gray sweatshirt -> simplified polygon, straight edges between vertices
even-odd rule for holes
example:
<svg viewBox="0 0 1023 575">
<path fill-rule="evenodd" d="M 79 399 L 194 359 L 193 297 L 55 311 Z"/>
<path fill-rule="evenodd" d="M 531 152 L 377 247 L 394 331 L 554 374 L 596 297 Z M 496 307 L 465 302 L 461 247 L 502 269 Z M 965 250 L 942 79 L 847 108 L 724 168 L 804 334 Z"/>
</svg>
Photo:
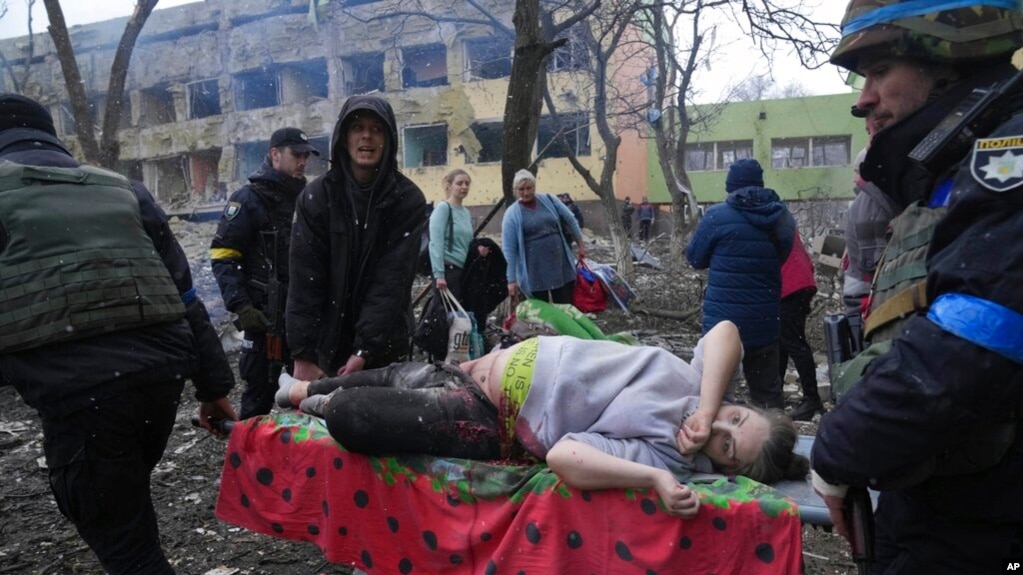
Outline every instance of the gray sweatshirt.
<svg viewBox="0 0 1023 575">
<path fill-rule="evenodd" d="M 677 451 L 675 436 L 682 422 L 695 411 L 698 404 L 703 363 L 703 339 L 696 346 L 692 365 L 662 348 L 628 346 L 609 341 L 585 341 L 570 337 L 541 337 L 531 386 L 516 420 L 515 430 L 519 440 L 529 452 L 542 460 L 557 441 L 564 437 L 585 443 L 614 456 L 670 471 L 683 482 L 696 471 L 709 472 L 709 461 L 701 454 L 692 462 Z"/>
</svg>

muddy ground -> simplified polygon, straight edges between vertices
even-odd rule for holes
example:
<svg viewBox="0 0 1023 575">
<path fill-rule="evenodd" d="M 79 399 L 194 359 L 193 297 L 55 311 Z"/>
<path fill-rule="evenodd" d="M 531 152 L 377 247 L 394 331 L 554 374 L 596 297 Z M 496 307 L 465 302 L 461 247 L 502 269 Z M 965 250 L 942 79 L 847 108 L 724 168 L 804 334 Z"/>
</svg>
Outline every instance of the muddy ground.
<svg viewBox="0 0 1023 575">
<path fill-rule="evenodd" d="M 213 514 L 226 442 L 193 428 L 189 420 L 197 405 L 188 387 L 164 458 L 153 473 L 153 495 L 161 526 L 163 546 L 171 562 L 182 575 L 327 575 L 352 573 L 349 567 L 327 563 L 314 545 L 274 539 L 219 522 Z M 72 574 L 95 575 L 104 573 L 90 551 L 79 538 L 70 523 L 60 515 L 50 494 L 42 451 L 42 436 L 37 415 L 9 387 L 0 390 L 0 499 L 0 574 Z M 648 268 L 638 268 L 634 288 L 644 309 L 684 311 L 699 305 L 703 283 L 701 274 L 689 271 L 678 276 Z M 645 342 L 680 350 L 693 345 L 699 334 L 698 317 L 686 321 L 611 311 L 600 314 L 597 322 L 608 332 L 630 330 Z M 236 342 L 208 267 L 207 247 L 216 224 L 177 223 L 174 230 L 190 257 L 199 290 L 223 332 L 227 348 Z M 855 574 L 846 543 L 834 534 L 803 527 L 806 574 Z M 836 308 L 833 279 L 820 276 L 821 289 L 809 325 L 819 326 L 822 312 Z M 610 247 L 597 238 L 589 249 L 592 260 L 610 261 Z M 823 349 L 820 328 L 813 328 L 809 335 L 815 350 Z M 651 245 L 651 253 L 664 257 L 668 247 L 662 242 Z M 814 433 L 815 424 L 805 424 L 802 433 Z M 785 389 L 798 395 L 798 386 L 790 382 Z M 237 351 L 231 351 L 232 362 L 237 363 Z"/>
</svg>

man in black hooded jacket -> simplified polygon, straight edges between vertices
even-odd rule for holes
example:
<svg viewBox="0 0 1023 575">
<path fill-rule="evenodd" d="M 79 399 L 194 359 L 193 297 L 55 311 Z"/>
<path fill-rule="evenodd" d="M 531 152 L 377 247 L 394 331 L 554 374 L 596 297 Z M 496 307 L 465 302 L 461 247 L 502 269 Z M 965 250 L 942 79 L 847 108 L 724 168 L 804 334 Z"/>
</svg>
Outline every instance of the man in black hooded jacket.
<svg viewBox="0 0 1023 575">
<path fill-rule="evenodd" d="M 284 306 L 288 285 L 288 250 L 296 199 L 306 184 L 305 169 L 310 155 L 320 155 L 301 130 L 289 127 L 276 130 L 271 137 L 269 150 L 260 168 L 249 177 L 249 183 L 232 194 L 219 223 L 217 232 L 211 244 L 211 266 L 221 291 L 226 308 L 237 315 L 239 326 L 246 333 L 239 365 L 239 372 L 247 387 L 242 395 L 240 415 L 242 419 L 270 412 L 277 387 L 276 378 L 280 373 L 272 373 L 267 351 L 269 345 L 280 345 L 281 360 L 287 357 L 287 347 L 279 340 L 283 334 L 282 325 L 273 325 L 272 306 Z M 277 290 L 271 290 L 271 278 L 280 284 Z M 272 328 L 275 333 L 266 334 Z"/>
<path fill-rule="evenodd" d="M 73 522 L 108 574 L 174 574 L 160 546 L 157 522 L 150 491 L 150 472 L 161 458 L 175 422 L 185 377 L 194 381 L 201 425 L 211 431 L 209 419 L 236 419 L 227 396 L 234 383 L 232 371 L 202 301 L 196 297 L 188 263 L 161 210 L 144 186 L 111 172 L 80 165 L 56 136 L 50 113 L 38 103 L 21 95 L 0 93 L 0 265 L 0 385 L 13 385 L 26 403 L 38 411 L 42 419 L 43 443 L 51 488 L 60 512 Z"/>
<path fill-rule="evenodd" d="M 394 111 L 386 101 L 376 96 L 354 96 L 345 102 L 334 130 L 331 169 L 306 187 L 297 204 L 290 251 L 290 281 L 286 318 L 287 338 L 294 362 L 294 377 L 308 381 L 327 375 L 351 373 L 367 368 L 381 367 L 399 359 L 407 350 L 409 339 L 408 311 L 426 201 L 418 186 L 398 171 L 396 154 L 398 138 Z"/>
</svg>

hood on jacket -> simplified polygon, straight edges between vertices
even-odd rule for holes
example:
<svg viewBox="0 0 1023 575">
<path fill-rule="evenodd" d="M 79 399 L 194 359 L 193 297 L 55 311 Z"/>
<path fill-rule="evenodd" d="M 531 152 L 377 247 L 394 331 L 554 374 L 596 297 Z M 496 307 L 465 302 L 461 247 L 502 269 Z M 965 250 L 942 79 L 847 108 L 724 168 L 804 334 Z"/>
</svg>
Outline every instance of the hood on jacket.
<svg viewBox="0 0 1023 575">
<path fill-rule="evenodd" d="M 377 96 L 352 96 L 346 100 L 342 107 L 332 135 L 331 158 L 331 171 L 338 170 L 347 182 L 355 182 L 350 165 L 350 158 L 347 147 L 346 128 L 348 122 L 359 113 L 372 113 L 383 121 L 388 128 L 385 147 L 377 173 L 377 177 L 372 186 L 377 191 L 387 177 L 397 171 L 397 160 L 396 155 L 398 138 L 396 120 L 392 107 L 386 100 Z"/>
<path fill-rule="evenodd" d="M 751 186 L 739 189 L 728 194 L 726 202 L 745 216 L 750 223 L 759 228 L 764 229 L 771 228 L 788 211 L 775 191 L 771 189 Z"/>
<path fill-rule="evenodd" d="M 297 178 L 284 173 L 272 167 L 271 158 L 267 155 L 258 169 L 248 176 L 248 180 L 253 183 L 266 183 L 275 189 L 280 189 L 288 193 L 289 196 L 293 197 L 300 193 L 307 183 L 306 177 Z"/>
</svg>

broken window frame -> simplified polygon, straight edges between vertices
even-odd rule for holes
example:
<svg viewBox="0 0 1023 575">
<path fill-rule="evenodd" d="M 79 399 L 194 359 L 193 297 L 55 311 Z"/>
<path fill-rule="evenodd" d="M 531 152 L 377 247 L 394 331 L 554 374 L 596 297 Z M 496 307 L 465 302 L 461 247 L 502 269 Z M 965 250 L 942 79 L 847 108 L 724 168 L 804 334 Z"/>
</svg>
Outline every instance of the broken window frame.
<svg viewBox="0 0 1023 575">
<path fill-rule="evenodd" d="M 568 42 L 554 50 L 548 58 L 547 66 L 550 73 L 585 70 L 590 69 L 589 53 L 581 36 L 582 32 L 581 26 L 586 24 L 578 24 L 568 30 L 567 35 Z"/>
<path fill-rule="evenodd" d="M 495 120 L 491 121 L 477 121 L 472 123 L 470 127 L 480 144 L 480 151 L 476 158 L 467 158 L 467 162 L 478 164 L 497 163 L 501 162 L 503 155 L 503 138 L 504 124 L 503 120 Z M 481 137 L 480 131 L 484 129 L 492 134 Z M 493 142 L 496 135 L 496 143 Z"/>
<path fill-rule="evenodd" d="M 786 169 L 847 166 L 851 164 L 851 155 L 852 135 L 837 135 L 814 136 L 787 138 L 774 138 L 771 142 L 772 149 L 771 156 L 772 169 Z"/>
<path fill-rule="evenodd" d="M 402 88 L 406 90 L 416 88 L 428 88 L 449 85 L 447 66 L 447 46 L 442 43 L 432 43 L 404 47 L 401 51 L 402 71 Z M 426 80 L 418 79 L 416 70 L 429 67 L 437 60 L 436 53 L 440 52 L 440 60 L 443 64 L 443 73 Z M 424 65 L 412 65 L 414 64 L 426 64 Z"/>
<path fill-rule="evenodd" d="M 139 91 L 139 97 L 140 107 L 138 119 L 138 128 L 148 128 L 177 122 L 177 112 L 174 105 L 174 94 L 169 90 L 167 85 L 156 85 Z"/>
<path fill-rule="evenodd" d="M 185 85 L 187 120 L 198 119 L 221 115 L 223 113 L 220 101 L 219 86 L 219 78 L 210 78 L 206 79 L 190 82 Z M 212 84 L 213 89 L 209 90 L 203 89 L 204 97 L 198 101 L 207 101 L 205 107 L 210 113 L 198 114 L 196 110 L 197 106 L 197 101 L 195 94 L 200 86 Z"/>
<path fill-rule="evenodd" d="M 430 124 L 409 125 L 402 128 L 402 152 L 403 166 L 407 168 L 424 168 L 448 165 L 448 148 L 450 140 L 447 123 L 432 123 Z M 443 144 L 428 149 L 426 145 L 418 145 L 414 148 L 410 144 L 410 132 L 433 132 L 428 135 L 418 136 L 415 141 L 420 142 L 419 138 L 427 139 L 442 134 L 443 138 Z M 417 160 L 412 158 L 412 154 L 418 150 L 422 151 Z"/>
<path fill-rule="evenodd" d="M 686 164 L 685 168 L 687 172 L 712 171 L 727 170 L 737 159 L 755 159 L 753 140 L 726 140 L 722 141 L 702 142 L 686 144 Z M 704 156 L 702 166 L 695 163 L 699 155 Z"/>
<path fill-rule="evenodd" d="M 386 91 L 384 70 L 385 56 L 384 52 L 369 52 L 349 55 L 341 58 L 344 89 L 344 93 L 346 97 L 371 93 L 375 91 L 382 92 Z"/>
<path fill-rule="evenodd" d="M 558 115 L 558 121 L 551 115 L 541 116 L 538 127 L 535 157 L 539 160 L 544 159 L 569 157 L 568 151 L 564 149 L 565 142 L 560 138 L 560 134 L 564 134 L 574 148 L 574 156 L 579 157 L 589 156 L 592 152 L 590 129 L 589 112 L 565 113 Z"/>
<path fill-rule="evenodd" d="M 512 58 L 514 50 L 514 45 L 512 41 L 503 36 L 490 36 L 492 37 L 474 38 L 466 39 L 463 43 L 464 81 L 473 81 L 506 78 L 511 76 Z M 493 70 L 497 68 L 496 72 L 483 73 L 484 70 Z M 480 61 L 480 56 L 486 59 Z"/>
</svg>

